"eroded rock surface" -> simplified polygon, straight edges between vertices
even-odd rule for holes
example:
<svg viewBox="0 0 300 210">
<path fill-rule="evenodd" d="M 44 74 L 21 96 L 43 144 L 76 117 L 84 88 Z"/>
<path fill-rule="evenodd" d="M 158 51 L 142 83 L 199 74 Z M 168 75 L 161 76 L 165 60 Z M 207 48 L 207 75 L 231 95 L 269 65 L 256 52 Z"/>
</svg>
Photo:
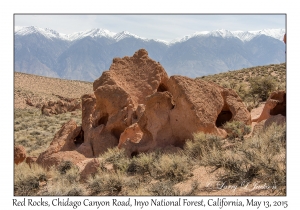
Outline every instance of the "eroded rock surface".
<svg viewBox="0 0 300 210">
<path fill-rule="evenodd" d="M 74 120 L 70 120 L 70 121 L 63 125 L 63 126 L 55 135 L 50 145 L 46 151 L 40 154 L 36 161 L 36 162 L 44 167 L 48 168 L 52 166 L 53 165 L 58 165 L 60 162 L 65 161 L 70 161 L 74 163 L 81 161 L 86 157 L 75 150 L 77 149 L 76 140 L 77 136 L 79 136 L 81 131 L 81 126 L 77 126 L 76 122 Z"/>
<path fill-rule="evenodd" d="M 225 137 L 227 133 L 221 126 L 228 121 L 233 120 L 243 121 L 248 125 L 251 121 L 250 114 L 239 97 L 234 91 L 223 88 L 213 83 L 198 79 L 197 80 L 181 76 L 173 76 L 169 78 L 163 67 L 158 63 L 149 58 L 146 49 L 138 50 L 132 57 L 115 58 L 109 70 L 103 73 L 101 77 L 94 82 L 93 87 L 94 93 L 82 95 L 82 125 L 78 126 L 72 120 L 65 124 L 55 136 L 49 148 L 37 158 L 37 163 L 47 166 L 56 165 L 62 161 L 69 160 L 78 165 L 82 170 L 82 177 L 87 177 L 90 172 L 94 171 L 98 163 L 94 158 L 105 152 L 109 148 L 117 146 L 124 149 L 131 157 L 141 152 L 146 152 L 160 148 L 169 151 L 175 151 L 183 147 L 186 140 L 192 138 L 193 133 L 201 131 Z"/>
<path fill-rule="evenodd" d="M 252 110 L 251 113 L 252 128 L 253 128 L 252 134 L 254 135 L 260 131 L 267 128 L 268 127 L 272 124 L 275 123 L 278 125 L 282 125 L 287 122 L 286 121 L 286 92 L 284 90 L 272 92 L 266 102 L 262 104 L 257 108 Z"/>
<path fill-rule="evenodd" d="M 65 100 L 51 101 L 45 102 L 42 106 L 41 110 L 43 115 L 49 116 L 54 114 L 55 115 L 64 113 L 69 112 L 75 111 L 77 109 L 81 109 L 81 103 L 76 99 L 72 99 L 74 100 Z"/>
<path fill-rule="evenodd" d="M 269 118 L 270 116 L 275 115 L 281 114 L 282 116 L 286 116 L 286 92 L 284 91 L 274 91 L 276 92 L 272 92 L 264 105 L 264 106 L 259 107 L 259 109 L 255 111 L 260 113 L 252 116 L 252 122 L 256 122 L 258 123 Z"/>
</svg>

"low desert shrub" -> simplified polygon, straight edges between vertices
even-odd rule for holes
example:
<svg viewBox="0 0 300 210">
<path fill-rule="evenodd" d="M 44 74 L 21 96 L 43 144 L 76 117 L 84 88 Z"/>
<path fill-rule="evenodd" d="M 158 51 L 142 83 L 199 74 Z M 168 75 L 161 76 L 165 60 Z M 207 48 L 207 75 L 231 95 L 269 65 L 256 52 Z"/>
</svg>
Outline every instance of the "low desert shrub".
<svg viewBox="0 0 300 210">
<path fill-rule="evenodd" d="M 132 174 L 146 175 L 149 174 L 151 175 L 153 172 L 153 165 L 157 160 L 157 159 L 154 153 L 142 153 L 135 157 L 134 157 L 131 159 L 127 169 L 127 173 Z"/>
<path fill-rule="evenodd" d="M 88 181 L 88 187 L 92 194 L 95 195 L 99 194 L 102 195 L 118 195 L 118 193 L 120 193 L 125 182 L 124 181 L 124 174 L 118 173 L 107 173 L 103 172 L 105 173 L 98 173 L 95 177 L 91 177 Z"/>
<path fill-rule="evenodd" d="M 116 147 L 114 148 L 109 148 L 105 153 L 98 157 L 101 158 L 103 163 L 111 163 L 116 171 L 126 172 L 130 163 L 130 160 L 128 156 L 126 155 L 124 150 L 122 148 L 121 150 Z"/>
<path fill-rule="evenodd" d="M 47 186 L 41 193 L 41 195 L 46 196 L 79 196 L 88 195 L 88 192 L 83 185 L 78 182 L 72 184 L 68 183 L 63 180 L 56 180 L 56 181 L 52 183 L 47 185 Z"/>
<path fill-rule="evenodd" d="M 178 190 L 174 189 L 174 183 L 172 181 L 168 180 L 166 181 L 160 181 L 155 183 L 151 185 L 148 191 L 149 191 L 151 195 L 156 196 L 179 196 L 180 194 Z"/>
<path fill-rule="evenodd" d="M 58 172 L 62 175 L 64 174 L 73 167 L 73 165 L 71 161 L 64 161 L 60 163 L 57 167 Z"/>
<path fill-rule="evenodd" d="M 15 166 L 14 177 L 14 192 L 15 196 L 29 196 L 36 195 L 40 187 L 40 182 L 47 181 L 47 173 L 44 169 L 39 166 L 35 164 L 32 164 L 30 169 L 29 165 L 24 162 L 20 164 Z"/>
<path fill-rule="evenodd" d="M 265 77 L 256 77 L 251 79 L 250 82 L 250 89 L 249 93 L 254 96 L 257 95 L 262 101 L 266 101 L 269 96 L 270 93 L 276 89 L 276 83 L 273 77 L 269 76 Z"/>
<path fill-rule="evenodd" d="M 217 176 L 218 180 L 224 183 L 229 184 L 237 183 L 239 185 L 243 183 L 252 181 L 255 178 L 260 181 L 263 185 L 269 186 L 273 189 L 281 188 L 284 195 L 286 187 L 286 163 L 285 159 L 286 147 L 286 132 L 285 125 L 281 125 L 273 124 L 261 132 L 250 138 L 248 138 L 236 145 L 235 149 L 229 150 L 222 149 L 215 147 L 208 147 L 199 154 L 201 156 L 199 164 L 206 167 L 210 168 L 212 172 L 221 169 Z"/>
<path fill-rule="evenodd" d="M 187 156 L 193 160 L 197 160 L 201 159 L 205 151 L 214 149 L 215 148 L 218 150 L 220 150 L 222 146 L 223 143 L 222 143 L 220 138 L 216 136 L 202 133 L 202 132 L 198 133 L 195 133 L 193 136 L 193 140 L 190 140 L 186 141 L 184 148 L 184 151 Z"/>
<path fill-rule="evenodd" d="M 170 180 L 173 182 L 180 182 L 192 176 L 191 171 L 191 165 L 187 156 L 183 154 L 163 154 L 156 163 L 155 161 L 153 165 L 152 174 L 156 179 L 163 180 Z"/>
<path fill-rule="evenodd" d="M 51 176 L 51 181 L 49 182 L 45 188 L 41 193 L 42 195 L 57 196 L 61 195 L 62 196 L 68 196 L 87 195 L 87 192 L 84 186 L 79 182 L 80 178 L 79 169 L 73 164 L 69 161 L 63 161 L 57 166 L 52 166 L 49 171 L 49 173 Z"/>
<path fill-rule="evenodd" d="M 223 127 L 226 131 L 228 133 L 228 137 L 230 140 L 238 138 L 243 139 L 243 137 L 251 132 L 251 127 L 247 125 L 243 122 L 237 121 L 233 121 L 229 122 L 226 122 L 223 126 Z"/>
<path fill-rule="evenodd" d="M 248 140 L 242 145 L 241 150 L 252 163 L 255 167 L 259 168 L 259 179 L 263 182 L 269 185 L 274 185 L 274 182 L 277 186 L 281 186 L 285 187 L 286 183 L 286 161 L 285 157 L 286 151 L 286 125 L 281 125 L 273 124 L 270 126 L 260 133 L 259 133 Z"/>
</svg>

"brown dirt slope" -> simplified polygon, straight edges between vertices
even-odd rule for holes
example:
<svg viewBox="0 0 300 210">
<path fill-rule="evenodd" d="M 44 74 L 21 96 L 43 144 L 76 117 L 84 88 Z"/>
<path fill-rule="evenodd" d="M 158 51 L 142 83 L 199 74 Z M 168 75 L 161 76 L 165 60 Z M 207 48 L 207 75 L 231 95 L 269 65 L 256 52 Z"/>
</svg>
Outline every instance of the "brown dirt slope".
<svg viewBox="0 0 300 210">
<path fill-rule="evenodd" d="M 45 77 L 41 76 L 15 72 L 14 75 L 14 100 L 15 108 L 20 109 L 30 108 L 30 104 L 36 105 L 36 104 L 45 102 L 51 100 L 58 101 L 61 97 L 68 98 L 75 98 L 79 99 L 82 95 L 93 92 L 93 83 L 89 82 L 80 81 L 72 80 L 66 80 L 62 79 Z"/>
</svg>

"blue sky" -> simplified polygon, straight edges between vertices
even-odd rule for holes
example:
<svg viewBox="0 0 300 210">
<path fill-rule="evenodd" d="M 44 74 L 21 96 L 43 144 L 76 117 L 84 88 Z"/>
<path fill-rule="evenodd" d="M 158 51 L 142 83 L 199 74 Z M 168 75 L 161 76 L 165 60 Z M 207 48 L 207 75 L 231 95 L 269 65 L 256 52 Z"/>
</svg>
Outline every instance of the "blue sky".
<svg viewBox="0 0 300 210">
<path fill-rule="evenodd" d="M 173 15 L 167 14 L 150 14 L 128 15 L 122 14 L 106 15 L 102 14 L 94 15 L 89 14 L 73 15 L 28 15 L 14 14 L 15 25 L 20 26 L 35 26 L 45 28 L 50 28 L 59 32 L 67 34 L 96 28 L 100 28 L 107 29 L 114 32 L 128 31 L 142 37 L 169 41 L 195 33 L 197 31 L 208 31 L 220 29 L 249 31 L 254 30 L 277 28 L 286 28 L 286 17 L 284 13 L 278 14 L 266 14 L 262 15 L 252 14 L 233 14 L 235 15 L 221 14 L 214 15 L 212 14 L 190 14 L 186 15 L 182 14 Z"/>
</svg>

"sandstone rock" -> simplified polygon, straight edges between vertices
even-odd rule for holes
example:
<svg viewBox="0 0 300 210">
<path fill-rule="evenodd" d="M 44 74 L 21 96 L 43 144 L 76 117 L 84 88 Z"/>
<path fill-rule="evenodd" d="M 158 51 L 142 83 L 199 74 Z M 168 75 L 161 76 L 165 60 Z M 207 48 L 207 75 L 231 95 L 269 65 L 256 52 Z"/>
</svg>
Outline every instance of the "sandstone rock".
<svg viewBox="0 0 300 210">
<path fill-rule="evenodd" d="M 261 132 L 273 123 L 279 124 L 284 124 L 286 121 L 286 92 L 284 91 L 274 91 L 276 92 L 272 92 L 266 102 L 261 104 L 258 108 L 252 110 L 251 112 L 252 130 L 251 135 L 254 135 L 260 132 Z"/>
<path fill-rule="evenodd" d="M 256 122 L 259 120 L 257 120 L 260 116 L 261 115 L 266 103 L 267 102 L 263 102 L 261 103 L 257 106 L 258 107 L 252 109 L 250 113 L 251 115 L 251 120 L 252 122 Z"/>
<path fill-rule="evenodd" d="M 170 115 L 170 120 L 173 132 L 175 136 L 183 141 L 183 139 L 191 139 L 194 132 L 200 132 L 209 133 L 225 137 L 227 132 L 221 128 L 224 123 L 231 120 L 235 120 L 244 122 L 249 125 L 250 121 L 250 115 L 242 101 L 234 91 L 223 88 L 214 83 L 205 81 L 200 79 L 195 80 L 181 76 L 172 76 L 168 82 L 168 89 L 171 93 L 175 102 L 175 106 Z"/>
<path fill-rule="evenodd" d="M 86 157 L 76 151 L 77 146 L 76 143 L 76 139 L 80 134 L 81 130 L 81 126 L 77 126 L 76 122 L 74 120 L 70 120 L 70 121 L 63 125 L 63 127 L 55 134 L 54 138 L 50 144 L 50 145 L 46 151 L 40 154 L 36 161 L 39 164 L 47 168 L 53 165 L 57 165 L 62 161 L 70 160 L 71 162 L 75 163 L 84 159 Z"/>
<path fill-rule="evenodd" d="M 125 149 L 128 155 L 133 156 L 141 152 L 146 152 L 160 148 L 169 152 L 181 150 L 186 140 L 192 138 L 194 133 L 200 131 L 226 137 L 226 131 L 222 129 L 222 124 L 231 120 L 237 120 L 250 124 L 250 114 L 236 93 L 232 90 L 223 88 L 211 82 L 179 76 L 173 76 L 169 78 L 162 66 L 148 57 L 147 51 L 143 49 L 138 51 L 131 57 L 115 58 L 109 70 L 104 72 L 93 84 L 94 94 L 86 94 L 81 97 L 82 111 L 82 126 L 77 126 L 73 120 L 66 123 L 56 135 L 48 149 L 38 157 L 37 163 L 46 166 L 56 165 L 63 160 L 69 160 L 81 168 L 83 179 L 94 172 L 98 165 L 97 161 L 93 160 L 109 148 L 117 146 Z M 56 102 L 52 101 L 47 104 L 52 107 L 58 106 L 64 107 L 65 101 Z M 52 113 L 50 109 L 44 108 L 45 112 Z"/>
<path fill-rule="evenodd" d="M 131 100 L 135 107 L 139 104 L 144 104 L 146 96 L 150 95 L 158 91 L 162 91 L 166 85 L 168 79 L 168 75 L 162 66 L 157 62 L 149 58 L 146 50 L 142 49 L 135 53 L 132 57 L 125 56 L 124 58 L 115 58 L 109 70 L 109 71 L 103 73 L 101 77 L 95 81 L 93 87 L 95 92 L 98 87 L 107 85 L 112 86 L 116 86 L 129 95 Z"/>
<path fill-rule="evenodd" d="M 171 94 L 166 91 L 164 92 L 158 92 L 152 95 L 147 97 L 144 114 L 141 117 L 138 122 L 127 128 L 121 135 L 118 147 L 123 148 L 127 151 L 128 155 L 131 155 L 135 153 L 145 152 L 150 151 L 156 148 L 164 147 L 175 143 L 175 139 L 173 138 L 172 131 L 170 123 L 170 112 L 174 107 L 174 103 Z"/>
<path fill-rule="evenodd" d="M 117 146 L 119 142 L 120 136 L 124 131 L 128 127 L 139 120 L 144 113 L 146 97 L 153 94 L 159 90 L 163 90 L 166 85 L 168 78 L 167 74 L 161 65 L 149 58 L 146 50 L 143 49 L 136 52 L 132 57 L 116 58 L 114 59 L 109 71 L 104 72 L 101 77 L 94 82 L 93 86 L 95 97 L 93 104 L 93 110 L 87 114 L 83 113 L 83 120 L 87 116 L 91 116 L 90 119 L 92 126 L 87 133 L 91 133 L 96 132 L 92 141 L 95 157 L 105 151 L 110 147 Z M 100 134 L 93 130 L 102 124 L 101 136 Z M 83 129 L 86 134 L 86 129 L 83 122 Z"/>
<path fill-rule="evenodd" d="M 81 103 L 76 100 L 78 99 L 71 99 L 73 100 L 68 99 L 67 101 L 60 100 L 56 101 L 51 101 L 45 102 L 42 106 L 41 110 L 43 115 L 49 116 L 55 114 L 55 115 L 74 111 L 81 108 Z"/>
<path fill-rule="evenodd" d="M 97 173 L 100 166 L 100 163 L 98 159 L 94 158 L 92 159 L 88 159 L 78 164 L 78 165 L 82 164 L 83 165 L 83 169 L 80 172 L 80 180 L 83 181 L 87 180 L 89 176 L 92 176 L 96 174 Z"/>
<path fill-rule="evenodd" d="M 182 147 L 187 139 L 191 139 L 193 134 L 200 131 L 226 137 L 227 133 L 221 127 L 226 121 L 235 120 L 244 122 L 250 125 L 250 115 L 242 101 L 234 91 L 223 88 L 215 84 L 200 80 L 194 80 L 186 77 L 178 76 L 172 76 L 165 87 L 167 91 L 154 93 L 146 98 L 145 109 L 144 113 L 137 123 L 127 128 L 121 135 L 118 147 L 126 150 L 128 154 L 134 154 L 142 152 L 149 151 L 159 148 L 164 148 L 168 146 Z"/>
<path fill-rule="evenodd" d="M 61 159 L 59 155 L 64 151 L 75 151 L 86 158 L 96 157 L 110 148 L 118 145 L 121 133 L 129 126 L 138 120 L 142 116 L 145 109 L 144 103 L 146 96 L 153 94 L 158 90 L 162 90 L 168 79 L 166 72 L 160 64 L 150 59 L 146 50 L 140 50 L 131 57 L 115 58 L 109 71 L 104 72 L 101 77 L 94 82 L 94 94 L 87 94 L 82 96 L 82 126 L 81 128 L 72 122 L 67 123 L 56 135 L 49 148 L 39 156 L 37 162 L 44 165 L 57 164 Z M 48 115 L 63 112 L 66 102 L 62 101 L 55 102 L 50 100 L 43 108 L 43 112 Z"/>
<path fill-rule="evenodd" d="M 14 146 L 14 163 L 18 165 L 19 163 L 23 162 L 26 158 L 26 152 L 24 147 L 20 145 L 16 145 L 18 146 Z"/>
<path fill-rule="evenodd" d="M 272 93 L 271 93 L 264 106 L 262 106 L 258 109 L 256 109 L 254 113 L 256 114 L 256 116 L 252 115 L 252 122 L 258 122 L 258 123 L 269 118 L 270 116 L 275 115 L 281 114 L 282 116 L 286 116 L 286 92 L 284 91 L 276 91 Z M 260 114 L 257 114 L 258 111 L 260 111 Z"/>
<path fill-rule="evenodd" d="M 265 130 L 266 129 L 274 123 L 278 125 L 284 125 L 286 122 L 286 117 L 280 114 L 276 115 L 272 115 L 267 119 L 265 119 L 259 122 L 260 123 L 254 122 L 252 124 L 252 130 L 251 134 L 252 136 L 261 133 L 259 132 L 264 132 Z"/>
</svg>

